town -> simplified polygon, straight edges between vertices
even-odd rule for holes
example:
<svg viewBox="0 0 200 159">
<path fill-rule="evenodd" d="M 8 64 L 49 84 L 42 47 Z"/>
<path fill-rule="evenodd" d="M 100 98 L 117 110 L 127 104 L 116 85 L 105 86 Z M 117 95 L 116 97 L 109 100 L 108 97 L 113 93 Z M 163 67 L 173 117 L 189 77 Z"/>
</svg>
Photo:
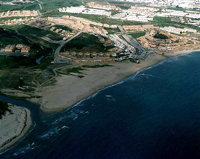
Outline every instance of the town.
<svg viewBox="0 0 200 159">
<path fill-rule="evenodd" d="M 136 4 L 125 3 L 121 6 L 113 3 L 105 2 L 89 2 L 84 6 L 56 8 L 58 12 L 62 13 L 62 16 L 57 17 L 51 16 L 43 17 L 39 10 L 9 11 L 0 13 L 2 19 L 0 24 L 3 26 L 25 25 L 55 33 L 63 39 L 59 40 L 52 39 L 48 36 L 41 36 L 40 39 L 51 43 L 60 44 L 60 45 L 55 52 L 54 61 L 56 63 L 62 63 L 97 62 L 130 60 L 136 62 L 138 62 L 146 57 L 153 52 L 158 52 L 162 50 L 163 53 L 168 53 L 182 48 L 186 49 L 192 47 L 197 47 L 199 43 L 199 35 L 200 15 L 198 11 L 184 10 L 176 10 L 164 8 L 160 8 L 153 6 L 140 6 L 138 3 Z M 93 35 L 102 46 L 103 51 L 97 51 L 93 50 L 90 52 L 85 48 L 82 50 L 69 50 L 64 46 L 68 44 L 70 47 L 70 42 L 80 37 L 84 33 Z M 7 44 L 6 48 L 1 48 L 1 55 L 16 55 L 16 53 L 21 53 L 21 55 L 26 56 L 31 52 L 31 47 L 21 44 Z M 167 40 L 157 37 L 157 41 L 162 42 L 162 47 L 159 43 L 151 44 L 154 40 L 151 38 L 156 38 L 156 33 L 161 33 L 166 35 Z M 110 20 L 110 22 L 100 20 L 94 20 L 98 16 L 103 16 Z M 173 24 L 165 26 L 166 20 Z M 92 19 L 86 15 L 93 15 Z M 195 2 L 195 6 L 198 7 L 198 2 Z M 15 19 L 4 19 L 10 17 Z M 141 35 L 135 37 L 134 34 Z M 165 6 L 169 4 L 161 4 Z M 118 22 L 122 20 L 122 24 Z M 176 45 L 174 45 L 174 41 L 176 41 Z M 150 1 L 146 2 L 144 3 L 150 3 Z M 173 36 L 173 40 L 169 40 L 172 38 Z"/>
<path fill-rule="evenodd" d="M 186 92 L 184 86 L 179 85 L 183 80 L 185 85 L 191 83 L 188 73 L 193 72 L 193 68 L 197 69 L 194 80 L 198 79 L 198 55 L 200 48 L 200 0 L 73 0 L 0 0 L 0 126 L 0 152 L 0 159 L 3 151 L 21 139 L 31 128 L 30 135 L 34 134 L 31 140 L 24 138 L 23 142 L 5 152 L 8 158 L 21 158 L 29 153 L 46 150 L 46 145 L 43 150 L 42 143 L 52 139 L 54 143 L 57 139 L 57 135 L 66 134 L 70 136 L 75 128 L 72 124 L 79 118 L 92 117 L 92 113 L 104 114 L 105 119 L 114 117 L 114 125 L 110 122 L 112 126 L 107 128 L 115 128 L 120 122 L 128 124 L 131 120 L 126 122 L 124 119 L 128 114 L 116 109 L 115 103 L 120 103 L 116 95 L 123 96 L 122 103 L 123 108 L 136 108 L 130 116 L 134 117 L 144 112 L 142 104 L 146 105 L 145 110 L 150 110 L 146 116 L 152 125 L 152 118 L 148 118 L 149 112 L 156 110 L 156 123 L 160 124 L 157 119 L 161 115 L 161 121 L 166 121 L 165 114 L 172 114 L 172 120 L 179 109 L 179 103 L 169 109 L 176 112 L 157 115 L 161 107 L 154 107 L 154 101 L 159 99 L 163 95 L 163 100 L 158 105 L 166 104 L 170 95 L 174 94 L 174 99 L 181 94 L 182 88 L 190 101 L 199 99 L 198 90 L 194 97 L 190 95 L 197 90 L 198 82 L 189 86 L 194 88 Z M 70 107 L 102 89 L 99 97 L 96 93 L 92 98 L 92 102 L 88 106 L 90 111 L 82 111 L 82 107 Z M 106 109 L 101 112 L 107 112 L 107 104 L 112 103 L 108 111 L 111 115 L 99 112 L 95 100 L 98 98 L 104 102 Z M 83 136 L 92 130 L 85 120 L 76 133 Z M 111 89 L 103 95 L 104 88 L 115 83 L 114 89 L 121 88 L 114 95 Z M 160 136 L 154 133 L 155 129 L 151 132 L 155 137 L 155 142 L 145 142 L 146 145 L 152 145 L 158 147 L 157 142 Z M 171 58 L 178 55 L 184 59 L 189 58 L 188 62 L 179 62 L 179 57 Z M 186 64 L 190 63 L 192 57 L 196 58 L 192 64 L 191 71 Z M 54 115 L 45 115 L 42 111 L 48 113 L 64 111 Z M 50 149 L 51 156 L 59 156 L 54 150 Z M 184 73 L 176 79 L 170 80 L 171 76 L 175 77 L 180 73 Z M 174 82 L 177 81 L 179 92 L 176 92 Z M 194 52 L 191 56 L 182 56 L 182 54 Z M 152 101 L 153 109 L 150 109 L 148 100 Z M 123 115 L 123 120 L 116 118 L 118 114 Z M 141 139 L 145 132 L 141 129 L 142 133 L 137 139 Z M 111 141 L 115 141 L 121 136 L 115 136 Z M 124 134 L 135 131 L 124 130 Z M 183 98 L 179 98 L 178 102 L 183 103 Z M 91 133 L 100 132 L 99 128 Z M 170 132 L 173 136 L 171 141 L 177 136 Z M 42 157 L 46 158 L 46 153 L 42 153 Z M 123 92 L 130 89 L 130 94 Z M 87 130 L 83 135 L 80 130 Z M 169 135 L 162 132 L 169 140 Z M 170 94 L 162 95 L 168 90 Z M 135 146 L 138 151 L 141 145 Z M 136 125 L 141 123 L 141 117 Z M 182 125 L 186 120 L 180 120 Z M 42 129 L 37 131 L 40 124 Z M 123 154 L 127 153 L 122 147 Z M 176 122 L 171 130 L 177 126 Z M 67 147 L 65 151 L 73 149 Z M 159 93 L 162 86 L 163 92 Z M 15 101 L 19 106 L 15 107 Z M 123 158 L 122 155 L 115 158 Z M 138 100 L 141 105 L 137 106 Z M 74 144 L 80 140 L 73 142 L 69 141 Z M 64 114 L 65 118 L 59 116 Z M 94 157 L 91 155 L 85 158 Z M 153 72 L 148 72 L 155 68 Z M 129 76 L 128 80 L 123 80 Z M 8 104 L 9 100 L 13 104 Z M 120 131 L 125 128 L 120 127 Z M 94 139 L 94 143 L 99 140 Z M 95 123 L 92 127 L 96 128 Z M 133 149 L 125 149 L 128 151 Z"/>
</svg>

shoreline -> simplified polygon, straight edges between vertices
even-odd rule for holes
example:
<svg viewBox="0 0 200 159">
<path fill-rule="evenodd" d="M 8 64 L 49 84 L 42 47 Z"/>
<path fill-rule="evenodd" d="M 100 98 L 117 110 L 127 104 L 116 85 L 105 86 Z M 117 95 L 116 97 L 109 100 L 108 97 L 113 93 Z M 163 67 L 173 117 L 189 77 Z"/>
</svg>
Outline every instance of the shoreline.
<svg viewBox="0 0 200 159">
<path fill-rule="evenodd" d="M 53 86 L 48 86 L 42 89 L 39 93 L 41 97 L 39 100 L 41 110 L 47 113 L 52 113 L 65 110 L 71 107 L 107 86 L 115 84 L 122 80 L 127 78 L 133 75 L 137 72 L 143 69 L 148 67 L 159 63 L 171 57 L 183 54 L 182 52 L 180 53 L 174 53 L 168 57 L 164 55 L 154 54 L 150 55 L 143 61 L 139 64 L 132 63 L 128 62 L 116 63 L 111 64 L 113 67 L 93 68 L 89 68 L 83 71 L 83 74 L 86 75 L 83 79 L 72 76 L 64 75 L 57 78 L 57 83 Z M 192 51 L 184 51 L 184 53 L 194 52 Z"/>
<path fill-rule="evenodd" d="M 68 75 L 63 75 L 57 79 L 56 85 L 44 87 L 40 94 L 42 97 L 38 102 L 41 104 L 40 109 L 47 113 L 52 113 L 56 112 L 63 111 L 72 107 L 93 95 L 93 94 L 97 93 L 103 89 L 116 84 L 125 79 L 132 76 L 139 71 L 141 71 L 146 68 L 153 66 L 161 62 L 166 60 L 171 57 L 179 56 L 188 54 L 193 52 L 200 51 L 200 50 L 188 50 L 184 51 L 181 51 L 173 53 L 169 56 L 157 54 L 152 54 L 139 64 L 131 63 L 132 62 L 113 63 L 111 67 L 93 68 L 88 68 L 83 71 L 84 78 L 79 78 L 74 76 Z M 21 112 L 24 111 L 27 117 L 24 120 L 25 123 L 21 123 L 17 125 L 12 118 L 8 119 L 10 123 L 8 128 L 7 132 L 11 132 L 11 134 L 7 135 L 7 139 L 2 142 L 3 136 L 0 132 L 0 152 L 4 152 L 10 147 L 12 146 L 27 134 L 30 129 L 32 124 L 31 113 L 27 108 L 11 106 L 14 113 L 14 115 L 18 115 L 15 110 L 20 109 Z M 17 135 L 13 135 L 12 129 L 16 129 L 20 124 L 24 126 Z M 0 123 L 0 129 L 1 126 L 5 127 L 6 126 Z M 17 120 L 17 117 L 14 119 Z M 6 134 L 4 131 L 4 135 Z M 101 78 L 101 80 L 98 79 Z"/>
<path fill-rule="evenodd" d="M 166 55 L 154 54 L 150 55 L 143 61 L 139 64 L 132 63 L 128 62 L 117 63 L 113 63 L 111 67 L 95 68 L 89 68 L 83 71 L 83 75 L 87 75 L 83 78 L 80 78 L 72 76 L 66 75 L 57 78 L 57 83 L 53 86 L 48 86 L 42 89 L 39 93 L 41 97 L 38 102 L 41 104 L 40 109 L 47 113 L 52 113 L 62 111 L 72 107 L 78 103 L 102 89 L 106 87 L 117 83 L 133 75 L 139 71 L 159 63 L 171 57 L 183 55 L 197 51 L 200 49 L 196 50 L 185 50 L 171 53 L 170 55 Z"/>
<path fill-rule="evenodd" d="M 3 127 L 3 132 L 0 132 L 0 152 L 4 152 L 5 151 L 10 147 L 12 146 L 25 136 L 26 134 L 30 129 L 32 125 L 31 112 L 27 108 L 15 106 L 11 106 L 10 108 L 12 112 L 12 114 L 11 115 L 8 111 L 6 114 L 1 120 L 0 128 Z"/>
</svg>

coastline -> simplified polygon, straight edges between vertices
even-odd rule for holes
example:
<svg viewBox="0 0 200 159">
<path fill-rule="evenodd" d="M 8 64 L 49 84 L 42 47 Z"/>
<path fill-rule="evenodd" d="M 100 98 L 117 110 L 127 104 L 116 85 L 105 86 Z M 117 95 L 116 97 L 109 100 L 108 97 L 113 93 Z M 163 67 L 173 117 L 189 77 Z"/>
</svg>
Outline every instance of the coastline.
<svg viewBox="0 0 200 159">
<path fill-rule="evenodd" d="M 40 109 L 41 108 L 43 112 L 50 113 L 62 111 L 72 106 L 95 93 L 99 90 L 109 85 L 117 83 L 122 80 L 147 67 L 151 66 L 160 62 L 166 59 L 164 55 L 152 54 L 139 64 L 131 63 L 132 62 L 113 63 L 111 67 L 93 68 L 89 68 L 83 71 L 84 78 L 77 78 L 79 77 L 65 75 L 60 77 L 57 77 L 57 81 L 55 85 L 51 86 L 44 87 L 40 92 L 38 92 L 41 97 L 42 98 L 38 101 L 41 105 Z"/>
<path fill-rule="evenodd" d="M 143 69 L 148 67 L 159 63 L 171 57 L 181 55 L 187 54 L 196 51 L 200 50 L 186 50 L 182 51 L 174 52 L 169 55 L 164 55 L 154 54 L 150 55 L 143 61 L 139 64 L 131 63 L 132 62 L 113 63 L 111 67 L 93 68 L 89 68 L 83 71 L 84 78 L 79 78 L 74 76 L 64 75 L 57 78 L 56 84 L 52 86 L 48 86 L 43 88 L 38 92 L 41 97 L 38 102 L 41 104 L 41 110 L 47 113 L 52 113 L 65 110 L 65 109 L 69 108 L 79 102 L 95 93 L 99 90 L 107 86 L 117 83 L 122 80 L 130 76 Z"/>
<path fill-rule="evenodd" d="M 173 53 L 169 55 L 165 55 L 153 54 L 149 56 L 143 61 L 139 64 L 131 63 L 132 62 L 112 63 L 110 67 L 88 68 L 82 71 L 84 77 L 80 78 L 76 76 L 69 75 L 65 75 L 57 77 L 57 81 L 55 85 L 45 87 L 37 93 L 43 97 L 38 100 L 41 105 L 41 110 L 47 113 L 52 113 L 65 110 L 71 107 L 90 96 L 102 89 L 108 86 L 119 82 L 133 75 L 137 72 L 145 68 L 152 66 L 161 62 L 169 58 L 174 56 L 183 55 L 194 52 L 200 50 L 187 50 Z M 5 116 L 7 121 L 1 119 L 0 130 L 2 126 L 4 128 L 4 132 L 0 132 L 0 152 L 3 152 L 24 137 L 31 127 L 32 123 L 31 114 L 30 110 L 22 107 L 18 107 L 10 106 L 13 113 L 12 115 L 7 112 Z M 18 115 L 23 113 L 26 116 L 21 117 Z M 16 129 L 18 129 L 18 133 L 16 133 Z"/>
<path fill-rule="evenodd" d="M 30 110 L 27 109 L 22 107 L 10 106 L 10 108 L 12 112 L 12 114 L 8 112 L 3 117 L 1 120 L 0 127 L 1 130 L 0 135 L 0 152 L 2 152 L 4 151 L 13 145 L 26 135 L 26 133 L 30 130 L 32 123 L 31 114 Z"/>
</svg>

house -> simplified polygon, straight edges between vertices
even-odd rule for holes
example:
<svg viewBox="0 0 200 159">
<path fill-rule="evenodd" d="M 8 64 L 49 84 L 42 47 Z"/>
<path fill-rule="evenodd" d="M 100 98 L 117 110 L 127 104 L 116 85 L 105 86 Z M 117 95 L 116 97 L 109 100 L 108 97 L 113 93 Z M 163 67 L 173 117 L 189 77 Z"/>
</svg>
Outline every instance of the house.
<svg viewBox="0 0 200 159">
<path fill-rule="evenodd" d="M 8 53 L 14 52 L 15 48 L 15 45 L 7 45 L 5 48 L 5 52 L 10 52 Z"/>
<path fill-rule="evenodd" d="M 17 43 L 16 48 L 21 50 L 24 46 L 23 44 L 18 44 Z"/>
<path fill-rule="evenodd" d="M 21 53 L 24 54 L 28 54 L 30 51 L 30 47 L 29 46 L 25 46 L 21 49 Z"/>
<path fill-rule="evenodd" d="M 97 55 L 97 53 L 92 53 L 92 57 L 96 57 Z"/>
<path fill-rule="evenodd" d="M 112 55 L 109 53 L 105 53 L 104 56 L 106 57 L 110 57 Z"/>
<path fill-rule="evenodd" d="M 86 52 L 88 53 L 85 53 L 85 57 L 91 58 L 90 57 L 90 53 Z"/>
</svg>

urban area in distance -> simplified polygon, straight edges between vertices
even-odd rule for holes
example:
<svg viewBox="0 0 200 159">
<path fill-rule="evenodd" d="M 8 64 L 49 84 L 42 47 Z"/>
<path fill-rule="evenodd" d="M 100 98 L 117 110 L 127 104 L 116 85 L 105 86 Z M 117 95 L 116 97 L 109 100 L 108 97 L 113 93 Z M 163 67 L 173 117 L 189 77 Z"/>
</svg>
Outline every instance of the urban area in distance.
<svg viewBox="0 0 200 159">
<path fill-rule="evenodd" d="M 67 158 L 72 159 L 108 159 L 122 158 L 126 159 L 147 158 L 144 154 L 151 154 L 153 159 L 173 159 L 173 156 L 163 157 L 160 151 L 154 155 L 147 147 L 151 142 L 146 141 L 141 143 L 148 134 L 138 137 L 137 149 L 130 145 L 128 151 L 126 146 L 119 148 L 118 157 L 109 151 L 104 152 L 101 139 L 108 139 L 108 143 L 114 143 L 121 139 L 121 135 L 111 138 L 105 136 L 101 138 L 93 139 L 92 133 L 87 136 L 88 132 L 97 133 L 93 126 L 97 124 L 110 130 L 108 134 L 116 128 L 124 136 L 135 136 L 128 133 L 128 129 L 125 125 L 130 122 L 127 117 L 126 122 L 116 121 L 123 125 L 118 129 L 114 122 L 121 114 L 126 120 L 126 114 L 115 113 L 116 109 L 110 110 L 119 100 L 113 97 L 105 87 L 111 86 L 133 75 L 137 76 L 139 72 L 161 62 L 173 59 L 192 52 L 196 52 L 194 56 L 199 53 L 200 47 L 200 0 L 0 0 L 0 159 L 14 158 L 27 159 L 37 157 L 42 151 L 48 150 L 43 147 L 45 140 L 51 140 L 46 143 L 53 144 L 53 139 L 56 144 L 61 143 L 61 147 L 73 152 Z M 103 107 L 105 114 L 100 116 L 96 115 L 99 119 L 105 118 L 110 120 L 103 122 L 97 122 L 91 127 L 90 118 L 86 120 L 85 116 L 92 114 L 93 109 L 97 109 L 92 94 L 104 92 L 105 88 L 106 94 L 102 101 L 114 102 L 109 107 Z M 79 141 L 74 141 L 77 132 L 81 133 L 82 128 L 76 130 L 74 125 L 81 125 L 85 118 L 87 125 L 80 142 L 76 144 L 82 145 L 76 154 L 74 149 L 66 146 Z M 49 158 L 66 158 L 63 156 L 59 156 L 60 152 L 52 148 L 49 152 L 41 155 L 41 159 Z M 135 97 L 130 97 L 128 93 L 120 91 L 126 95 L 127 99 L 123 101 L 125 106 L 129 100 L 136 105 L 141 102 Z M 76 107 L 88 101 L 91 108 L 87 111 L 75 111 Z M 141 73 L 140 77 L 146 76 L 143 80 L 134 80 L 136 84 L 154 77 L 144 75 L 149 73 Z M 162 140 L 162 137 L 157 140 L 164 145 L 165 141 L 173 139 L 173 130 L 171 136 Z M 182 136 L 189 128 L 182 131 L 180 123 L 173 127 L 179 128 Z M 138 96 L 143 97 L 145 88 L 136 92 Z M 112 119 L 104 115 L 111 112 L 117 115 Z M 164 115 L 158 119 L 152 118 L 147 121 L 162 121 Z M 161 74 L 165 74 L 167 67 L 157 71 Z M 164 130 L 165 120 L 157 130 Z M 200 148 L 200 137 L 195 143 L 196 147 Z M 88 136 L 92 137 L 91 142 L 85 145 Z M 200 157 L 200 153 L 194 153 L 193 159 Z M 139 153 L 134 157 L 127 152 L 135 152 Z M 181 149 L 182 153 L 177 153 L 175 148 L 174 153 L 181 156 L 185 149 Z M 61 114 L 66 124 L 60 123 Z M 62 114 L 72 112 L 69 118 Z M 62 140 L 57 136 L 67 134 Z M 88 147 L 87 151 L 82 152 L 82 147 Z M 158 96 L 150 101 L 161 98 L 158 91 Z M 197 152 L 197 149 L 190 149 L 189 152 Z M 191 68 L 188 72 L 195 72 L 195 68 Z M 174 137 L 174 141 L 179 142 L 178 138 Z M 170 78 L 162 82 L 170 82 Z M 187 78 L 192 78 L 187 76 L 182 78 L 183 80 Z M 138 114 L 147 110 L 142 109 Z M 96 142 L 96 149 L 92 145 Z M 135 87 L 130 91 L 135 92 Z M 134 108 L 135 113 L 139 108 Z M 146 150 L 140 145 L 145 145 Z M 174 81 L 180 84 L 178 79 Z M 69 123 L 74 126 L 68 127 Z M 165 132 L 161 131 L 158 136 Z M 120 153 L 123 148 L 124 154 Z M 191 118 L 195 116 L 192 112 Z M 81 123 L 75 124 L 77 120 Z M 45 133 L 48 129 L 52 131 Z M 58 124 L 55 129 L 54 124 Z M 175 96 L 182 99 L 179 95 Z"/>
</svg>

